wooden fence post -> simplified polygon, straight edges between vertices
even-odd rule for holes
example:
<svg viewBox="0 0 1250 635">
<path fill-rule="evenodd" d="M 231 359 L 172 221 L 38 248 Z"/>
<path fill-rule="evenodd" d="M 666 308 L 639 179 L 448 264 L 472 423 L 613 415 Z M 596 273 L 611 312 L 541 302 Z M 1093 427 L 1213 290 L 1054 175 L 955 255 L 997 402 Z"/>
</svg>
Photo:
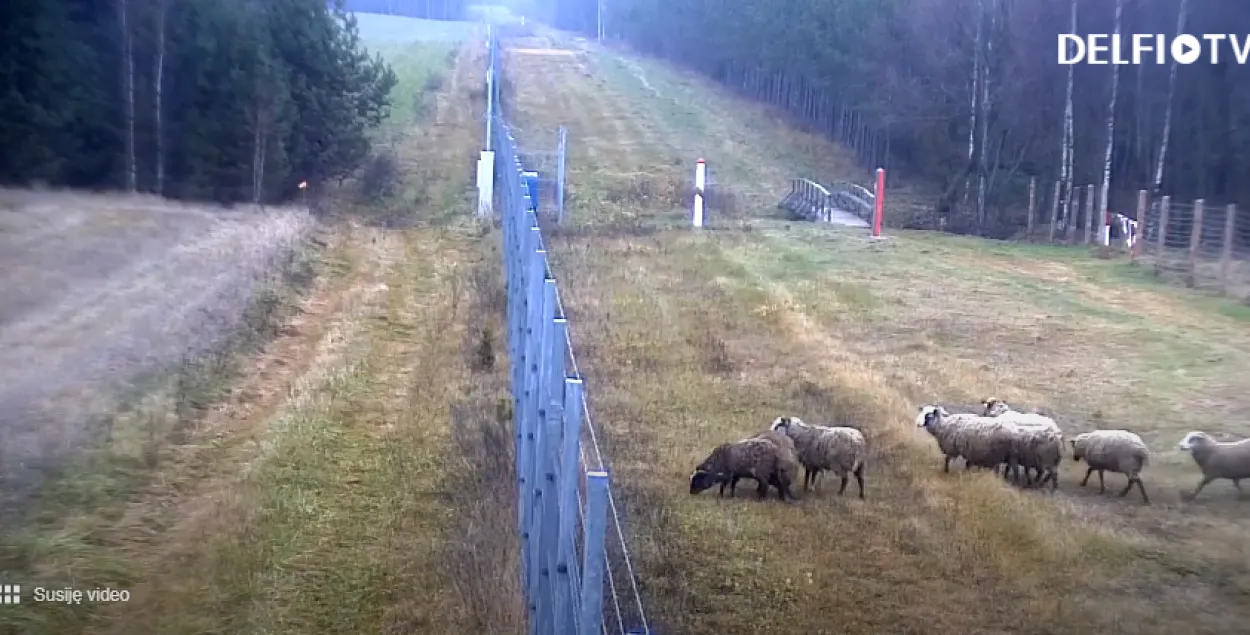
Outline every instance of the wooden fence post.
<svg viewBox="0 0 1250 635">
<path fill-rule="evenodd" d="M 1190 240 L 1187 272 L 1185 281 L 1187 286 L 1195 288 L 1197 279 L 1198 260 L 1203 224 L 1203 215 L 1204 199 L 1196 199 L 1194 203 L 1194 209 Z"/>
<path fill-rule="evenodd" d="M 1148 191 L 1143 189 L 1138 192 L 1136 225 L 1133 229 L 1132 242 L 1129 251 L 1130 262 L 1134 262 L 1141 253 L 1142 249 L 1142 242 L 1144 238 L 1149 206 L 1148 195 Z"/>
<path fill-rule="evenodd" d="M 1054 192 L 1052 197 L 1050 218 L 1047 241 L 1053 243 L 1055 239 L 1056 227 L 1058 219 L 1059 200 L 1061 195 L 1061 181 L 1056 181 L 1053 188 Z"/>
<path fill-rule="evenodd" d="M 1166 250 L 1166 239 L 1170 213 L 1170 196 L 1166 195 L 1161 198 L 1159 225 L 1158 229 L 1156 258 L 1154 264 L 1154 274 L 1159 277 L 1162 272 L 1162 261 L 1165 256 Z"/>
<path fill-rule="evenodd" d="M 1229 284 L 1232 260 L 1232 249 L 1234 241 L 1236 208 L 1236 204 L 1228 204 L 1226 211 L 1226 215 L 1220 265 L 1220 274 L 1222 293 L 1229 294 Z"/>
<path fill-rule="evenodd" d="M 1029 188 L 1029 194 L 1026 227 L 1026 239 L 1031 240 L 1034 232 L 1035 224 L 1036 192 L 1036 177 L 1030 177 Z"/>
</svg>

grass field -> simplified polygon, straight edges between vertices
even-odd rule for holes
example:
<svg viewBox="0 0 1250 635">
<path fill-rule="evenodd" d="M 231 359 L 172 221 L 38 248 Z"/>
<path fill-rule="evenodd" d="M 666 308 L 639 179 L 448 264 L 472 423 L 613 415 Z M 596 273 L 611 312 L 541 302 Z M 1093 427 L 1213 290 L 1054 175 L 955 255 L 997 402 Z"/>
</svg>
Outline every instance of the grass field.
<svg viewBox="0 0 1250 635">
<path fill-rule="evenodd" d="M 442 42 L 452 44 L 466 40 L 473 35 L 478 28 L 477 24 L 470 22 L 457 22 L 363 13 L 355 14 L 361 38 L 372 48 L 398 43 L 431 42 Z"/>
<path fill-rule="evenodd" d="M 11 512 L 47 474 L 85 444 L 118 440 L 128 432 L 114 427 L 110 418 L 135 382 L 148 385 L 185 361 L 218 350 L 247 310 L 279 276 L 291 252 L 301 244 L 311 228 L 311 217 L 299 210 L 232 210 L 171 203 L 152 197 L 103 196 L 10 190 L 0 192 L 0 285 L 6 296 L 0 312 L 0 478 L 5 484 L 0 499 L 0 518 Z M 165 423 L 151 428 L 164 434 Z"/>
<path fill-rule="evenodd" d="M 36 635 L 254 633 L 520 633 L 523 612 L 513 588 L 517 565 L 512 484 L 491 475 L 508 470 L 510 434 L 496 412 L 501 398 L 506 402 L 506 374 L 495 361 L 502 299 L 497 239 L 473 223 L 468 163 L 480 142 L 485 51 L 481 44 L 391 45 L 369 45 L 390 54 L 407 96 L 379 141 L 397 155 L 402 186 L 396 199 L 364 205 L 350 185 L 324 202 L 334 220 L 315 229 L 320 249 L 306 252 L 303 294 L 281 293 L 270 339 L 230 357 L 235 371 L 188 418 L 179 436 L 147 439 L 143 463 L 129 464 L 125 490 L 94 462 L 41 489 L 31 513 L 0 543 L 0 570 L 28 591 L 23 605 L 0 612 L 0 631 Z M 130 601 L 107 604 L 30 604 L 29 592 L 37 586 L 125 589 Z M 370 221 L 379 207 L 404 209 L 409 217 L 400 229 L 385 229 Z M 171 278 L 164 287 L 203 287 Z"/>
<path fill-rule="evenodd" d="M 504 63 L 520 138 L 544 138 L 560 124 L 569 127 L 569 227 L 554 232 L 550 242 L 596 420 L 607 430 L 615 483 L 626 499 L 631 536 L 653 620 L 661 631 L 688 634 L 757 633 L 1238 633 L 1249 620 L 1250 515 L 1227 483 L 1209 486 L 1194 503 L 1180 500 L 1199 480 L 1195 465 L 1174 446 L 1188 429 L 1250 436 L 1250 332 L 1244 307 L 1152 283 L 1124 262 L 1094 260 L 1085 250 L 1018 245 L 891 229 L 888 241 L 869 241 L 860 233 L 778 221 L 774 209 L 789 179 L 803 172 L 824 179 L 867 181 L 836 146 L 792 129 L 766 108 L 739 100 L 692 76 L 553 36 L 509 41 Z M 1107 496 L 1077 485 L 1085 469 L 1066 461 L 1057 496 L 1013 490 L 987 474 L 943 473 L 934 442 L 912 422 L 919 404 L 937 401 L 967 409 L 988 395 L 1049 412 L 1071 434 L 1095 428 L 1130 428 L 1144 436 L 1155 454 L 1144 478 L 1154 504 L 1115 497 L 1124 477 L 1110 476 Z M 865 502 L 820 491 L 795 505 L 688 495 L 688 473 L 715 445 L 759 430 L 783 412 L 817 423 L 848 422 L 864 427 L 872 447 Z M 687 177 L 697 156 L 705 157 L 734 208 L 711 212 L 712 228 L 697 234 L 681 227 Z"/>
</svg>

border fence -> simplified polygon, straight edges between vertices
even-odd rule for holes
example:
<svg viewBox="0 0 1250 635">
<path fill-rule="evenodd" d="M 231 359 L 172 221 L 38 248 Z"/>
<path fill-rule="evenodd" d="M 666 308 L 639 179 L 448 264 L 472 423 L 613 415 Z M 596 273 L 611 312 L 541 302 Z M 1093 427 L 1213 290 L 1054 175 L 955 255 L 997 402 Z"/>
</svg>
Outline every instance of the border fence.
<svg viewBox="0 0 1250 635">
<path fill-rule="evenodd" d="M 499 105 L 502 67 L 500 45 L 493 27 L 488 26 L 486 149 L 493 152 L 493 213 L 502 220 L 507 297 L 508 349 L 513 399 L 519 536 L 522 543 L 522 579 L 528 611 L 529 635 L 604 635 L 612 633 L 650 635 L 650 629 L 621 518 L 573 349 L 569 324 L 549 260 L 535 205 L 525 180 L 527 169 Z"/>
<path fill-rule="evenodd" d="M 1062 218 L 1061 182 L 1055 181 L 1049 192 L 1039 192 L 1036 177 L 1030 183 L 1025 239 L 1058 244 L 1083 245 L 1100 244 L 1128 254 L 1132 263 L 1144 265 L 1160 280 L 1221 294 L 1250 302 L 1250 218 L 1240 218 L 1236 204 L 1214 205 L 1202 199 L 1184 203 L 1166 195 L 1152 202 L 1146 189 L 1138 191 L 1136 210 L 1108 214 L 1109 218 L 1101 218 L 1096 199 L 1099 194 L 1095 185 L 1073 186 L 1067 219 Z"/>
</svg>

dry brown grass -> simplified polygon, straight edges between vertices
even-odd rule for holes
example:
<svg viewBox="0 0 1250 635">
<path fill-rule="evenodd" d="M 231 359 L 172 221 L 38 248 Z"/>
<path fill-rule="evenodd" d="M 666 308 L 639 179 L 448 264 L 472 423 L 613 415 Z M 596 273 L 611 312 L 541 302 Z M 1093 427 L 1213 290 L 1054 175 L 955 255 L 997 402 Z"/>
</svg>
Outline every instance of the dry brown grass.
<svg viewBox="0 0 1250 635">
<path fill-rule="evenodd" d="M 0 512 L 11 512 L 45 475 L 83 446 L 107 441 L 116 432 L 106 415 L 119 408 L 118 394 L 135 382 L 149 384 L 186 360 L 218 359 L 238 336 L 251 337 L 252 325 L 239 317 L 274 299 L 265 297 L 291 266 L 290 256 L 308 237 L 313 222 L 306 212 L 295 209 L 226 209 L 169 202 L 155 197 L 6 190 L 0 192 L 0 286 L 6 295 L 0 313 L 0 477 L 4 483 Z M 265 316 L 252 316 L 258 325 Z"/>
<path fill-rule="evenodd" d="M 1241 630 L 1249 617 L 1249 516 L 1227 486 L 1185 505 L 1178 494 L 1196 483 L 1196 469 L 1174 444 L 1191 427 L 1250 435 L 1242 421 L 1250 405 L 1250 340 L 1242 313 L 1227 305 L 1147 282 L 1123 264 L 1063 248 L 1013 246 L 927 233 L 899 232 L 884 243 L 818 227 L 753 219 L 750 232 L 676 230 L 671 206 L 635 203 L 625 211 L 599 201 L 629 170 L 659 169 L 669 157 L 699 150 L 673 131 L 672 103 L 624 92 L 602 78 L 587 78 L 565 57 L 508 57 L 517 78 L 515 101 L 523 127 L 570 127 L 570 190 L 580 192 L 572 214 L 583 226 L 555 237 L 551 245 L 597 423 L 603 428 L 618 490 L 628 504 L 631 538 L 653 619 L 665 633 L 1226 633 Z M 984 473 L 943 475 L 931 438 L 914 428 L 913 417 L 920 403 L 971 404 L 990 394 L 1053 414 L 1069 434 L 1097 427 L 1128 427 L 1140 432 L 1156 453 L 1145 477 L 1154 505 L 1078 488 L 1083 469 L 1066 463 L 1058 496 L 1016 491 Z M 760 429 L 780 413 L 861 425 L 873 446 L 865 503 L 824 490 L 795 505 L 688 495 L 688 471 L 716 444 Z M 712 94 L 680 116 L 699 119 L 701 107 L 753 134 L 785 133 L 738 101 Z M 742 148 L 747 180 L 796 170 L 784 157 Z M 625 213 L 652 217 L 651 231 L 623 232 L 597 220 Z M 838 156 L 838 149 L 823 144 L 819 156 Z"/>
<path fill-rule="evenodd" d="M 520 633 L 524 613 L 517 590 L 514 490 L 499 474 L 512 474 L 509 434 L 497 415 L 496 402 L 506 397 L 506 360 L 481 356 L 482 341 L 501 351 L 499 316 L 498 240 L 476 225 L 462 154 L 480 139 L 480 103 L 469 98 L 483 76 L 484 52 L 479 44 L 463 47 L 434 101 L 437 125 L 406 131 L 395 147 L 399 160 L 423 164 L 432 203 L 401 229 L 368 226 L 373 209 L 344 210 L 341 223 L 325 228 L 326 250 L 317 258 L 317 282 L 271 343 L 247 361 L 242 376 L 219 402 L 199 414 L 185 439 L 160 446 L 160 460 L 137 489 L 102 504 L 44 509 L 17 534 L 6 536 L 1 554 L 6 571 L 22 574 L 28 602 L 0 615 L 0 630 L 39 635 L 225 633 Z M 33 585 L 120 588 L 131 592 L 127 603 L 64 606 L 28 604 Z"/>
</svg>

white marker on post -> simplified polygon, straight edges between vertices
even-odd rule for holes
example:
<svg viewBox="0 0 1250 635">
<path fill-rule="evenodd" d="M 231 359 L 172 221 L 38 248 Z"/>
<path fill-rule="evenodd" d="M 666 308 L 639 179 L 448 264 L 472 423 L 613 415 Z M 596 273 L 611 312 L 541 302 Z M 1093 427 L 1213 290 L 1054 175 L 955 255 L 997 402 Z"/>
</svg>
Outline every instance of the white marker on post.
<svg viewBox="0 0 1250 635">
<path fill-rule="evenodd" d="M 695 174 L 695 189 L 694 193 L 692 223 L 693 227 L 699 228 L 703 227 L 704 221 L 704 199 L 703 194 L 706 178 L 706 165 L 704 159 L 701 158 L 697 160 Z"/>
</svg>

